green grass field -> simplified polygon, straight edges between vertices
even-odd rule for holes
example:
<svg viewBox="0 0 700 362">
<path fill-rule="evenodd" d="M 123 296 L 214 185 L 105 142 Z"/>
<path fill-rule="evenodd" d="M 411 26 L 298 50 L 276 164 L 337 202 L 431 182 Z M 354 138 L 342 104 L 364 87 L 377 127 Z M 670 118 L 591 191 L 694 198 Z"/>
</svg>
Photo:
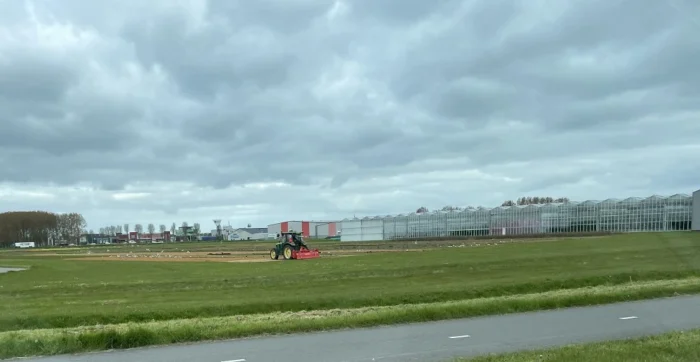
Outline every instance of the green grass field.
<svg viewBox="0 0 700 362">
<path fill-rule="evenodd" d="M 626 362 L 695 362 L 700 361 L 700 330 L 696 330 L 671 333 L 658 336 L 600 343 L 575 345 L 558 348 L 499 355 L 487 356 L 469 359 L 458 359 L 453 362 L 598 362 L 603 361 Z"/>
<path fill-rule="evenodd" d="M 404 252 L 381 252 L 343 257 L 326 257 L 314 260 L 255 263 L 100 261 L 65 260 L 70 254 L 83 253 L 85 248 L 75 250 L 63 249 L 63 255 L 38 255 L 57 251 L 7 251 L 0 254 L 0 266 L 30 266 L 30 270 L 0 275 L 0 351 L 0 357 L 42 353 L 49 354 L 260 334 L 426 320 L 610 302 L 686 293 L 700 293 L 700 233 L 658 233 L 497 244 L 493 242 L 471 247 L 445 247 L 450 243 L 440 242 L 435 250 Z M 74 328 L 72 335 L 92 335 L 90 341 L 73 341 L 70 347 L 56 347 L 56 337 L 37 347 L 28 342 L 36 333 L 64 336 L 62 328 Z M 215 250 L 267 250 L 270 245 L 213 243 L 205 245 L 166 244 L 149 246 L 153 249 L 164 247 Z M 231 316 L 253 322 L 242 327 L 217 330 L 213 326 Z M 326 310 L 303 322 L 295 323 L 293 319 L 273 324 L 293 312 Z M 358 246 L 326 241 L 315 245 L 325 251 Z M 130 323 L 96 331 L 81 326 L 114 325 Z M 404 243 L 393 244 L 400 250 L 411 244 L 425 248 L 429 243 Z M 170 338 L 158 337 L 154 330 L 170 329 Z M 387 248 L 388 243 L 367 243 L 375 248 Z M 131 338 L 122 344 L 114 333 Z M 126 335 L 140 330 L 141 339 Z M 582 287 L 604 288 L 594 293 Z M 386 307 L 382 309 L 361 309 L 368 307 Z M 173 331 L 175 324 L 180 332 Z"/>
</svg>

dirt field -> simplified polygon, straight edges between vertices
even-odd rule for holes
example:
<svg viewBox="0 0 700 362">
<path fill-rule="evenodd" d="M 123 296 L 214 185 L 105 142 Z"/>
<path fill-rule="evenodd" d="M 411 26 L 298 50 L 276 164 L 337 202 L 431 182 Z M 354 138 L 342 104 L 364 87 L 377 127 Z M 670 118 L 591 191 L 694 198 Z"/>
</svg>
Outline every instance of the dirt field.
<svg viewBox="0 0 700 362">
<path fill-rule="evenodd" d="M 167 252 L 159 253 L 155 252 L 145 253 L 141 252 L 137 253 L 101 253 L 96 255 L 90 254 L 41 254 L 44 256 L 63 256 L 67 260 L 85 261 L 89 260 L 112 261 L 148 261 L 171 262 L 237 262 L 241 263 L 260 262 L 272 262 L 268 253 L 258 252 L 243 252 L 228 251 L 224 252 Z M 379 249 L 365 250 L 359 249 L 357 250 L 335 250 L 327 252 L 321 252 L 321 257 L 344 257 L 369 253 L 408 252 L 420 252 L 424 249 L 396 250 L 398 249 Z"/>
<path fill-rule="evenodd" d="M 264 262 L 269 262 L 274 261 L 266 257 L 259 257 L 261 256 L 247 258 L 237 257 L 186 257 L 180 258 L 174 257 L 170 258 L 146 256 L 138 255 L 140 256 L 118 257 L 111 256 L 89 257 L 68 258 L 64 260 L 71 260 L 84 261 L 89 260 L 112 261 L 138 261 L 161 262 L 234 262 L 241 263 Z"/>
<path fill-rule="evenodd" d="M 268 255 L 270 245 L 262 244 L 229 244 L 179 245 L 175 244 L 163 246 L 155 245 L 146 245 L 86 247 L 59 249 L 44 249 L 32 250 L 32 256 L 49 257 L 59 257 L 66 260 L 85 261 L 89 260 L 110 261 L 147 261 L 170 262 L 227 262 L 232 263 L 272 262 Z M 478 240 L 401 241 L 400 242 L 322 243 L 311 246 L 321 248 L 321 258 L 345 257 L 370 253 L 420 252 L 431 249 L 441 248 L 492 247 L 508 243 L 537 242 L 549 241 L 563 239 L 558 237 L 550 238 Z M 190 247 L 195 250 L 185 250 Z M 587 238 L 596 238 L 594 235 Z"/>
</svg>

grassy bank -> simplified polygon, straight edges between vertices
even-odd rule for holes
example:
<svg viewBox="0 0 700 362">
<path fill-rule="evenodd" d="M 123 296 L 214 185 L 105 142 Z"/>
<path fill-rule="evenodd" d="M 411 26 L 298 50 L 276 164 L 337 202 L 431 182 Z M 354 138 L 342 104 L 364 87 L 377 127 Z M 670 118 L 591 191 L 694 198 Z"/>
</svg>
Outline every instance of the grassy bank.
<svg viewBox="0 0 700 362">
<path fill-rule="evenodd" d="M 550 242 L 517 243 L 492 246 L 446 248 L 432 251 L 403 253 L 374 253 L 360 256 L 329 258 L 295 262 L 249 263 L 76 261 L 53 257 L 19 257 L 9 252 L 0 257 L 0 264 L 30 266 L 30 270 L 0 276 L 0 331 L 40 328 L 61 328 L 88 325 L 264 313 L 396 305 L 410 303 L 427 303 L 522 294 L 598 285 L 612 285 L 636 281 L 674 279 L 700 275 L 700 235 L 688 233 L 622 235 L 589 239 L 575 239 Z"/>
<path fill-rule="evenodd" d="M 528 294 L 446 302 L 314 311 L 243 315 L 223 317 L 186 319 L 59 329 L 39 329 L 14 331 L 0 333 L 0 358 L 36 355 L 48 355 L 164 344 L 240 337 L 265 334 L 311 331 L 457 318 L 597 304 L 700 292 L 700 277 L 686 279 L 640 282 L 633 282 L 615 286 L 602 286 Z"/>
<path fill-rule="evenodd" d="M 597 362 L 604 361 L 627 362 L 695 362 L 700 361 L 700 329 L 689 331 L 671 333 L 657 336 L 635 339 L 569 346 L 551 349 L 481 357 L 469 359 L 458 359 L 454 362 Z"/>
</svg>

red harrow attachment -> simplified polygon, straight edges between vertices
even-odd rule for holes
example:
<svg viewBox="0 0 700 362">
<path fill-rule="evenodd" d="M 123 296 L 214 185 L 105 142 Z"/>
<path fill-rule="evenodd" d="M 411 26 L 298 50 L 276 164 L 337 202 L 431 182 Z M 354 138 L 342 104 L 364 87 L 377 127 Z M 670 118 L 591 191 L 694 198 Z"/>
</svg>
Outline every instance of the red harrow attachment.
<svg viewBox="0 0 700 362">
<path fill-rule="evenodd" d="M 318 258 L 320 257 L 320 253 L 318 249 L 310 250 L 305 247 L 301 247 L 298 251 L 294 250 L 292 251 L 292 255 L 291 259 L 309 259 Z"/>
</svg>

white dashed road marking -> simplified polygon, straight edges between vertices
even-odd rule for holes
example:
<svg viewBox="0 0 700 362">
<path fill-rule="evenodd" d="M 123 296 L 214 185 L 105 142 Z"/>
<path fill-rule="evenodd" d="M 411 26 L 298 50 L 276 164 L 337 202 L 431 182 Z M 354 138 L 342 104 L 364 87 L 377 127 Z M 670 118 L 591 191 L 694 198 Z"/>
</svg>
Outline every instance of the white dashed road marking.
<svg viewBox="0 0 700 362">
<path fill-rule="evenodd" d="M 462 335 L 458 336 L 454 336 L 448 337 L 451 339 L 455 339 L 468 338 L 471 336 L 469 335 Z"/>
<path fill-rule="evenodd" d="M 625 320 L 636 319 L 639 317 L 635 316 L 631 316 L 627 317 L 623 317 L 619 318 L 621 320 Z"/>
</svg>

